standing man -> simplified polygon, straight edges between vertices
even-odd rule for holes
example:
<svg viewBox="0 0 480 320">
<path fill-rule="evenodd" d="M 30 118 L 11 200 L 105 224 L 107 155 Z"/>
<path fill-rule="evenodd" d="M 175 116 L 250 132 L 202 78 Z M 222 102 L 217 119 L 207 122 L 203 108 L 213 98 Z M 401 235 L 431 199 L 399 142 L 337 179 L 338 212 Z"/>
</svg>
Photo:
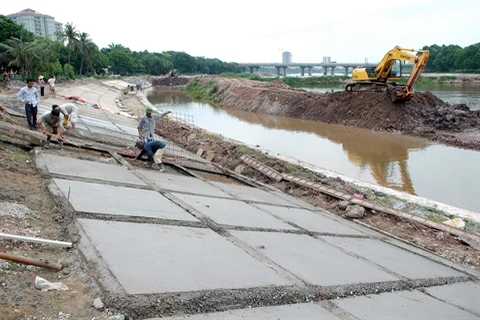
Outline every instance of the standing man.
<svg viewBox="0 0 480 320">
<path fill-rule="evenodd" d="M 37 106 L 40 101 L 40 98 L 37 90 L 34 86 L 34 80 L 30 78 L 27 81 L 27 85 L 18 92 L 16 96 L 18 100 L 22 102 L 25 106 L 25 111 L 30 131 L 31 130 L 37 130 Z"/>
<path fill-rule="evenodd" d="M 60 104 L 59 111 L 64 115 L 64 119 L 69 120 L 71 120 L 70 121 L 72 125 L 72 133 L 75 129 L 75 126 L 78 118 L 79 112 L 79 110 L 77 106 L 72 103 L 66 103 L 61 105 Z"/>
<path fill-rule="evenodd" d="M 153 111 L 150 107 L 146 107 L 146 115 L 142 117 L 137 127 L 138 131 L 138 137 L 143 143 L 147 143 L 154 140 L 155 132 L 155 121 L 164 117 L 171 113 L 171 110 L 161 114 L 156 114 L 152 116 L 152 111 Z"/>
<path fill-rule="evenodd" d="M 138 160 L 142 158 L 144 154 L 147 154 L 147 168 L 157 170 L 164 172 L 165 168 L 162 162 L 162 157 L 166 146 L 165 142 L 156 140 L 146 143 L 140 141 L 136 142 L 135 146 L 141 150 L 141 151 L 134 160 Z M 158 166 L 153 166 L 153 161 L 156 165 Z"/>
<path fill-rule="evenodd" d="M 49 80 L 48 79 L 49 90 L 52 97 L 56 98 L 55 85 L 55 76 L 53 75 L 52 74 Z"/>
<path fill-rule="evenodd" d="M 63 151 L 63 138 L 61 134 L 61 129 L 59 129 L 61 125 L 60 112 L 58 109 L 58 105 L 53 105 L 50 113 L 47 112 L 40 116 L 37 123 L 38 127 L 42 132 L 42 133 L 47 134 L 47 141 L 43 148 L 49 149 L 49 144 L 52 135 L 56 135 L 58 142 L 58 148 Z M 52 131 L 52 134 L 47 133 L 46 127 L 47 125 L 51 127 Z"/>
<path fill-rule="evenodd" d="M 41 74 L 38 79 L 38 84 L 40 88 L 40 94 L 43 98 L 44 96 L 44 91 L 46 84 L 44 80 L 44 78 Z"/>
</svg>

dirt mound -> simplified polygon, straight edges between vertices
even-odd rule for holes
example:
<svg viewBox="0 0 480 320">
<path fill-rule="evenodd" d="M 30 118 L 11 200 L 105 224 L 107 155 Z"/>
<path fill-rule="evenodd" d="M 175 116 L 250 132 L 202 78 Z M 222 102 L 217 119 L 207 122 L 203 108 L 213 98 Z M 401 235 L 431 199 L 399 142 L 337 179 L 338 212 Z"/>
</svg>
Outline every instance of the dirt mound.
<svg viewBox="0 0 480 320">
<path fill-rule="evenodd" d="M 168 77 L 157 77 L 151 79 L 152 86 L 156 87 L 171 86 L 182 86 L 187 85 L 190 79 L 185 77 L 176 77 L 172 78 Z"/>
<path fill-rule="evenodd" d="M 224 108 L 311 120 L 356 127 L 378 131 L 400 132 L 424 136 L 434 139 L 442 140 L 442 134 L 437 134 L 436 130 L 450 133 L 463 132 L 471 130 L 479 131 L 480 125 L 480 111 L 471 111 L 464 105 L 450 105 L 429 92 L 417 93 L 413 99 L 404 103 L 393 103 L 388 95 L 383 92 L 356 92 L 316 93 L 293 89 L 279 81 L 269 83 L 249 80 L 217 77 L 204 77 L 199 79 L 199 85 L 206 87 L 214 80 L 217 84 L 217 94 L 215 101 L 218 105 Z M 473 139 L 473 143 L 456 143 L 466 147 L 480 148 L 480 140 Z"/>
</svg>

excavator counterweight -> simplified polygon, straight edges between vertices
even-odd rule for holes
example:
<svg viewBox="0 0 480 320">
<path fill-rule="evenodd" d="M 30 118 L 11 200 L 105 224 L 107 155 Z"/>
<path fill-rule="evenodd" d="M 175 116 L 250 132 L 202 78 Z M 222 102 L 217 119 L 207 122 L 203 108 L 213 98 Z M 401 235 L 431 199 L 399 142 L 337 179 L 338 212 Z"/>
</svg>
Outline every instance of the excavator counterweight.
<svg viewBox="0 0 480 320">
<path fill-rule="evenodd" d="M 429 51 L 425 50 L 416 50 L 397 46 L 388 52 L 376 67 L 357 68 L 353 70 L 351 82 L 347 84 L 345 88 L 347 92 L 364 91 L 386 91 L 394 102 L 400 102 L 409 100 L 413 98 L 414 94 L 413 88 L 415 84 L 427 63 L 429 55 Z M 400 85 L 395 82 L 401 80 L 401 62 L 408 62 L 413 64 L 413 68 L 405 85 Z"/>
</svg>

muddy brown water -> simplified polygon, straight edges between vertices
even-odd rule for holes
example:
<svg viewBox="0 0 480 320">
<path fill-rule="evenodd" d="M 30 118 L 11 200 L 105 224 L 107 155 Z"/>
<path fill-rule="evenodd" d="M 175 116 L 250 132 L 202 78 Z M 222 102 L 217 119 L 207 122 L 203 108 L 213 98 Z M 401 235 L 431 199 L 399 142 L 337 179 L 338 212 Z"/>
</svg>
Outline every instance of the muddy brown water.
<svg viewBox="0 0 480 320">
<path fill-rule="evenodd" d="M 303 161 L 311 164 L 346 176 L 424 197 L 465 209 L 480 212 L 480 152 L 432 143 L 426 140 L 395 134 L 374 132 L 366 130 L 291 118 L 222 109 L 206 103 L 197 102 L 179 92 L 152 92 L 148 98 L 162 110 L 171 110 L 176 113 L 192 115 L 196 126 L 248 144 L 270 150 L 272 154 L 279 154 Z"/>
</svg>

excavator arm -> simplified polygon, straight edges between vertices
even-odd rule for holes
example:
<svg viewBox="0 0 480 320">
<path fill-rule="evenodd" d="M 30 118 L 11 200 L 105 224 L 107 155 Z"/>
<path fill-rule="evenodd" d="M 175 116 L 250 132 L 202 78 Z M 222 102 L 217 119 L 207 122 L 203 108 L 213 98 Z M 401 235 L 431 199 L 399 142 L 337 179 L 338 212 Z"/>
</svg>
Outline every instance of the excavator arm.
<svg viewBox="0 0 480 320">
<path fill-rule="evenodd" d="M 413 88 L 421 74 L 427 63 L 429 57 L 429 53 L 428 49 L 423 51 L 418 51 L 422 53 L 414 58 L 415 59 L 412 71 L 407 81 L 405 86 L 402 90 L 397 92 L 395 97 L 391 97 L 396 99 L 393 101 L 401 101 L 410 100 L 414 95 Z"/>
</svg>

